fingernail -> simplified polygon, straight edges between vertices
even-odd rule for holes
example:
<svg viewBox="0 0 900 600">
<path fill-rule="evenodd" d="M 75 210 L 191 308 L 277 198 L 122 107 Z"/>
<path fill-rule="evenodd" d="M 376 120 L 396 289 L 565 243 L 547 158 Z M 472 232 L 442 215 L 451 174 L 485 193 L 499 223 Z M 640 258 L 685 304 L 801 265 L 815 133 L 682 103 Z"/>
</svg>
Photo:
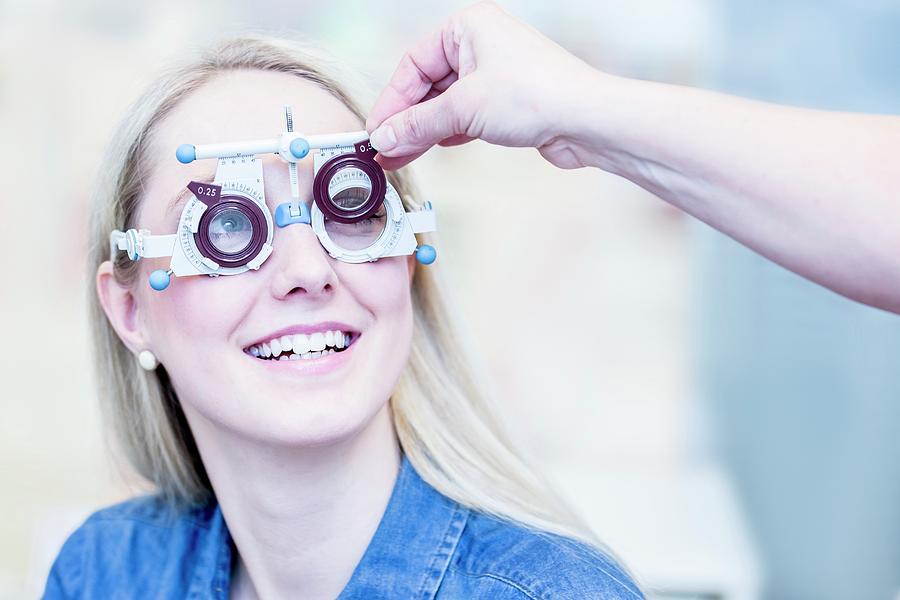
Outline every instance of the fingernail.
<svg viewBox="0 0 900 600">
<path fill-rule="evenodd" d="M 395 133 L 391 125 L 382 125 L 370 134 L 370 143 L 375 150 L 380 152 L 385 151 L 389 151 L 397 145 L 397 141 Z"/>
</svg>

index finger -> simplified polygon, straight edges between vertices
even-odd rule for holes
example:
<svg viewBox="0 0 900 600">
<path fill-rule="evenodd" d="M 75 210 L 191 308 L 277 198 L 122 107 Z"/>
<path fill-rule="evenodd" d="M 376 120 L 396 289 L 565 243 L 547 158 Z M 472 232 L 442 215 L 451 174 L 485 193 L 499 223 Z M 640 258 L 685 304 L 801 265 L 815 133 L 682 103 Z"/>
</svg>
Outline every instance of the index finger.
<svg viewBox="0 0 900 600">
<path fill-rule="evenodd" d="M 380 94 L 369 114 L 366 123 L 366 129 L 371 132 L 387 118 L 416 104 L 429 92 L 433 84 L 458 71 L 458 55 L 452 32 L 454 26 L 452 18 L 427 35 L 414 45 L 412 49 L 404 55 L 384 90 Z"/>
</svg>

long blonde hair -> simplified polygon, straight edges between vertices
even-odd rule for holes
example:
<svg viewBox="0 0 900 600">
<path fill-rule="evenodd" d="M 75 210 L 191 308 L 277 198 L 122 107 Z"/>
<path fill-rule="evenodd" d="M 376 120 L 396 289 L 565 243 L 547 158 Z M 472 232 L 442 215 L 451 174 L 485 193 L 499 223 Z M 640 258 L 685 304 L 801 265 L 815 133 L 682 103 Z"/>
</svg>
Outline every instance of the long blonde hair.
<svg viewBox="0 0 900 600">
<path fill-rule="evenodd" d="M 390 400 L 396 431 L 403 450 L 420 476 L 444 495 L 468 507 L 539 530 L 557 533 L 599 545 L 588 529 L 516 452 L 478 387 L 455 334 L 439 278 L 438 265 L 417 269 L 412 284 L 414 331 L 409 361 Z M 108 236 L 111 230 L 131 228 L 142 196 L 142 183 L 154 165 L 146 152 L 155 128 L 182 99 L 221 72 L 243 69 L 288 73 L 316 84 L 346 105 L 363 122 L 363 112 L 335 77 L 329 73 L 329 63 L 314 50 L 298 42 L 259 36 L 244 36 L 221 42 L 190 62 L 165 73 L 133 104 L 113 139 L 94 195 L 90 229 L 89 281 L 93 282 L 97 267 L 109 257 Z M 188 424 L 163 366 L 152 372 L 145 371 L 113 330 L 102 309 L 94 285 L 89 292 L 96 372 L 103 411 L 133 469 L 156 486 L 172 504 L 206 502 L 213 492 Z M 125 284 L 134 284 L 138 266 L 120 253 L 114 264 L 115 277 Z M 413 184 L 403 170 L 388 175 L 409 210 Z"/>
</svg>

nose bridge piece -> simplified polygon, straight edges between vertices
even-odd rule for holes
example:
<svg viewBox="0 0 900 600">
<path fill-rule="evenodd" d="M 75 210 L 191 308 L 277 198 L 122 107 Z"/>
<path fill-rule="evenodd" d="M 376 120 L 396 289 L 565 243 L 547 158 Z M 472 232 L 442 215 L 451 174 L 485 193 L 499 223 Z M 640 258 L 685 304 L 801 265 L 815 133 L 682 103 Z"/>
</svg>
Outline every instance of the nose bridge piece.
<svg viewBox="0 0 900 600">
<path fill-rule="evenodd" d="M 300 223 L 311 225 L 311 215 L 309 207 L 303 202 L 296 203 L 290 202 L 286 202 L 276 206 L 275 217 L 275 222 L 278 227 L 285 227 L 289 225 Z"/>
</svg>

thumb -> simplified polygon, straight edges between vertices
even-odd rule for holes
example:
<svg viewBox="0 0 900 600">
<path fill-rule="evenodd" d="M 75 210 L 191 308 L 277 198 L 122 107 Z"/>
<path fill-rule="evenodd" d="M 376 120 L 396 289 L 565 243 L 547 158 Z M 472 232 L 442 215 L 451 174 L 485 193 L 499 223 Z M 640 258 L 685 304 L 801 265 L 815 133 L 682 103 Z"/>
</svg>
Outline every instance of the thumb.
<svg viewBox="0 0 900 600">
<path fill-rule="evenodd" d="M 381 154 L 388 157 L 400 157 L 424 152 L 432 146 L 448 138 L 465 133 L 467 123 L 461 118 L 458 104 L 453 101 L 455 95 L 451 87 L 443 93 L 431 99 L 414 105 L 388 118 L 370 134 L 370 143 Z"/>
</svg>

